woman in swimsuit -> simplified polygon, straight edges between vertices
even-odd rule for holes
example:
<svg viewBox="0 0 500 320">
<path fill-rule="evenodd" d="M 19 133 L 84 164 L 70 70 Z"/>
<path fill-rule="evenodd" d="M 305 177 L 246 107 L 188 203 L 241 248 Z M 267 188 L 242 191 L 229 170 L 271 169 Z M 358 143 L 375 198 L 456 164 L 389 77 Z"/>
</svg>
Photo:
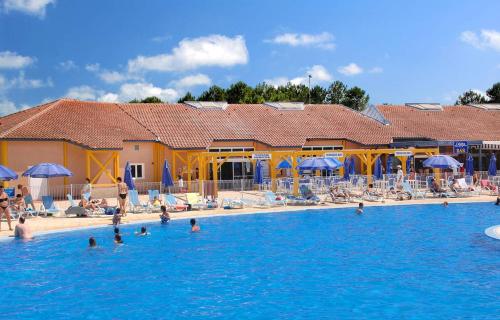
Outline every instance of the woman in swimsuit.
<svg viewBox="0 0 500 320">
<path fill-rule="evenodd" d="M 128 186 L 122 181 L 121 176 L 117 178 L 118 197 L 118 201 L 120 209 L 122 216 L 126 216 L 126 200 L 128 193 Z"/>
<path fill-rule="evenodd" d="M 3 186 L 0 186 L 0 227 L 1 225 L 1 220 L 5 214 L 5 216 L 10 230 L 12 230 L 11 223 L 11 218 L 9 204 L 9 198 L 6 192 L 5 191 Z"/>
</svg>

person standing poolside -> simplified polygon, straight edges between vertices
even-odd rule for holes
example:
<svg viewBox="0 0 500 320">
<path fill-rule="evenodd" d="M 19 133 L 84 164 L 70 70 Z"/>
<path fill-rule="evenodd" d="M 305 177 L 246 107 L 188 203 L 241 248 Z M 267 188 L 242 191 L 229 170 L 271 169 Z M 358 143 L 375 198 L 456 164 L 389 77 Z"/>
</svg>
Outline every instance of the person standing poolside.
<svg viewBox="0 0 500 320">
<path fill-rule="evenodd" d="M 199 226 L 197 224 L 196 226 L 196 221 L 194 218 L 190 220 L 191 230 L 191 232 L 196 233 L 194 232 L 199 232 L 201 230 Z"/>
<path fill-rule="evenodd" d="M 31 231 L 31 229 L 25 223 L 25 219 L 24 217 L 20 217 L 19 219 L 19 223 L 16 225 L 14 233 L 14 236 L 19 239 L 32 239 L 33 237 Z"/>
<path fill-rule="evenodd" d="M 397 189 L 401 189 L 402 187 L 404 175 L 403 176 L 402 166 L 400 165 L 398 165 L 397 168 L 396 182 L 396 186 L 399 188 Z"/>
<path fill-rule="evenodd" d="M 122 216 L 126 216 L 126 200 L 128 193 L 128 188 L 127 184 L 123 182 L 121 177 L 117 177 L 118 198 L 119 206 Z"/>
<path fill-rule="evenodd" d="M 36 211 L 30 192 L 27 186 L 22 186 L 24 185 L 21 184 L 17 185 L 17 187 L 20 192 L 26 203 L 26 206 L 31 206 L 31 208 L 35 211 Z"/>
<path fill-rule="evenodd" d="M 85 181 L 85 183 L 82 188 L 81 192 L 82 198 L 85 194 L 89 194 L 90 196 L 92 187 L 91 184 L 91 180 L 88 178 L 86 178 Z"/>
<path fill-rule="evenodd" d="M 5 216 L 10 231 L 11 230 L 12 232 L 11 221 L 11 217 L 9 203 L 9 197 L 7 193 L 5 191 L 4 186 L 0 186 L 0 231 L 1 229 L 1 219 Z"/>
<path fill-rule="evenodd" d="M 170 220 L 170 217 L 168 212 L 166 206 L 162 205 L 161 208 L 161 212 L 163 213 L 159 216 L 161 221 L 161 224 L 168 224 Z"/>
</svg>

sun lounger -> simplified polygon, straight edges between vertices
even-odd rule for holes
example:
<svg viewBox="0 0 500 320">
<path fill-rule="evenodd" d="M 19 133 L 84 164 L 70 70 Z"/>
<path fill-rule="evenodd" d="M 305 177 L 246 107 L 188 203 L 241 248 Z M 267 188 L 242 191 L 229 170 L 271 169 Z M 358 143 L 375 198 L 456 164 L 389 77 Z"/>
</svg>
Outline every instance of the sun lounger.
<svg viewBox="0 0 500 320">
<path fill-rule="evenodd" d="M 151 213 L 151 209 L 149 204 L 140 202 L 137 190 L 129 190 L 129 205 L 130 211 L 134 213 L 138 213 L 142 212 Z"/>
<path fill-rule="evenodd" d="M 270 191 L 266 191 L 264 195 L 265 201 L 271 206 L 286 206 L 286 199 L 278 199 L 277 195 L 274 192 Z"/>
<path fill-rule="evenodd" d="M 488 180 L 484 179 L 480 181 L 481 189 L 481 190 L 485 192 L 486 194 L 491 195 L 496 195 L 498 192 L 498 186 L 495 185 L 491 182 Z"/>
<path fill-rule="evenodd" d="M 459 185 L 462 189 L 465 195 L 468 196 L 479 196 L 480 192 L 480 190 L 475 190 L 474 187 L 471 186 L 467 184 L 465 178 L 459 178 L 461 179 L 457 179 L 457 181 Z"/>
<path fill-rule="evenodd" d="M 205 203 L 201 197 L 196 193 L 186 193 L 187 204 L 191 205 L 191 209 L 213 209 L 217 208 L 217 204 L 213 203 Z"/>
<path fill-rule="evenodd" d="M 239 199 L 224 198 L 222 201 L 221 207 L 224 209 L 240 209 L 244 208 L 244 202 Z"/>
<path fill-rule="evenodd" d="M 168 209 L 175 211 L 185 211 L 188 209 L 188 205 L 187 205 L 183 203 L 179 203 L 177 199 L 171 194 L 165 194 L 165 205 L 166 205 Z"/>
<path fill-rule="evenodd" d="M 47 217 L 49 215 L 55 216 L 59 216 L 64 212 L 58 208 L 55 204 L 54 200 L 52 196 L 42 196 L 42 202 L 43 206 L 41 212 L 43 214 Z"/>
<path fill-rule="evenodd" d="M 425 197 L 425 192 L 416 190 L 412 188 L 410 184 L 406 181 L 405 181 L 402 183 L 403 191 L 407 193 L 411 196 L 412 199 L 419 199 L 417 198 L 424 199 Z"/>
<path fill-rule="evenodd" d="M 300 192 L 302 197 L 305 199 L 307 204 L 316 204 L 320 202 L 321 201 L 319 197 L 312 192 L 306 185 L 302 185 L 299 189 Z"/>
</svg>

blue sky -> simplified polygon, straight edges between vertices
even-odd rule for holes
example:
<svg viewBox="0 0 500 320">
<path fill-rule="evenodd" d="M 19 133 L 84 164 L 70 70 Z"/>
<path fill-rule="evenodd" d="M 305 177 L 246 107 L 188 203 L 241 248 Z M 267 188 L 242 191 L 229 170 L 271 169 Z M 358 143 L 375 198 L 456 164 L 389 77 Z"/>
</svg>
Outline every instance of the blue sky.
<svg viewBox="0 0 500 320">
<path fill-rule="evenodd" d="M 500 80 L 500 1 L 262 1 L 208 1 L 48 0 L 0 0 L 0 112 L 4 114 L 65 96 L 88 100 L 121 101 L 153 95 L 173 101 L 188 91 L 198 94 L 212 84 L 225 87 L 239 79 L 253 85 L 263 81 L 279 84 L 289 81 L 296 83 L 304 82 L 308 74 L 312 74 L 312 84 L 326 85 L 335 80 L 362 87 L 370 94 L 371 103 L 437 102 L 453 103 L 458 95 L 468 89 L 483 91 Z"/>
</svg>

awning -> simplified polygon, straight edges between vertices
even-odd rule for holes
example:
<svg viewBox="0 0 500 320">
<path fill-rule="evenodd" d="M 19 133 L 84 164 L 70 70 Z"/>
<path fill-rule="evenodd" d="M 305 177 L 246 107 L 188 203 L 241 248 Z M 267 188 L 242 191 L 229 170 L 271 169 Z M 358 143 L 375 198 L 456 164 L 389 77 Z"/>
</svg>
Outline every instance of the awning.
<svg viewBox="0 0 500 320">
<path fill-rule="evenodd" d="M 500 141 L 483 141 L 482 148 L 482 149 L 491 150 L 500 150 Z"/>
</svg>

